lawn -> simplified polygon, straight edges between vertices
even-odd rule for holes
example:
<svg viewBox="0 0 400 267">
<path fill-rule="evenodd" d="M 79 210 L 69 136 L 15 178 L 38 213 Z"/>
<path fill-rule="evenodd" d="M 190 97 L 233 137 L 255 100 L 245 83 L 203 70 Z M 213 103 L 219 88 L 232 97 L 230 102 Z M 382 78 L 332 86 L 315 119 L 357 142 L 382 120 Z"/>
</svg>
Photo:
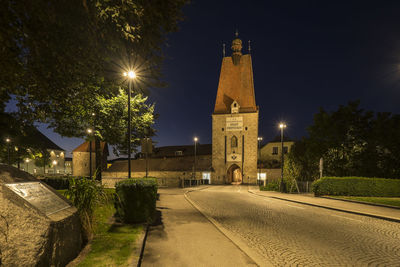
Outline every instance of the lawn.
<svg viewBox="0 0 400 267">
<path fill-rule="evenodd" d="M 128 266 L 132 265 L 137 238 L 139 237 L 143 230 L 143 225 L 133 225 L 116 223 L 113 218 L 115 211 L 114 205 L 112 199 L 110 201 L 96 208 L 94 215 L 95 216 L 94 229 L 94 237 L 90 245 L 90 250 L 83 260 L 76 266 Z M 112 195 L 113 191 L 107 190 L 107 195 Z M 59 190 L 57 191 L 63 194 L 65 190 Z"/>
<path fill-rule="evenodd" d="M 387 205 L 396 206 L 400 207 L 400 197 L 398 198 L 378 197 L 367 197 L 347 196 L 335 196 L 332 198 L 338 198 L 352 200 L 366 202 L 374 203 L 379 204 L 383 204 Z"/>
</svg>

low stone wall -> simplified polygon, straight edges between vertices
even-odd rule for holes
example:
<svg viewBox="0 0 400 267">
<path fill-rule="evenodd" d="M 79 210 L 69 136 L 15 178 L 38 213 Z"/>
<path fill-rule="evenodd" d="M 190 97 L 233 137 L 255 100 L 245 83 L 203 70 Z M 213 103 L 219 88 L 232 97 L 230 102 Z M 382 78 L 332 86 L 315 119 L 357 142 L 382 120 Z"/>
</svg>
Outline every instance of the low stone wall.
<svg viewBox="0 0 400 267">
<path fill-rule="evenodd" d="M 148 174 L 148 177 L 153 177 L 157 178 L 158 185 L 168 187 L 180 187 L 182 179 L 189 179 L 192 177 L 192 173 L 187 172 L 171 171 L 164 171 L 154 172 L 150 171 Z M 120 181 L 124 180 L 128 178 L 128 172 L 102 172 L 102 181 L 103 185 L 107 188 L 114 188 L 116 183 Z M 131 172 L 131 178 L 142 178 L 146 176 L 146 172 Z M 197 171 L 196 175 L 196 179 L 202 179 L 202 173 Z"/>
</svg>

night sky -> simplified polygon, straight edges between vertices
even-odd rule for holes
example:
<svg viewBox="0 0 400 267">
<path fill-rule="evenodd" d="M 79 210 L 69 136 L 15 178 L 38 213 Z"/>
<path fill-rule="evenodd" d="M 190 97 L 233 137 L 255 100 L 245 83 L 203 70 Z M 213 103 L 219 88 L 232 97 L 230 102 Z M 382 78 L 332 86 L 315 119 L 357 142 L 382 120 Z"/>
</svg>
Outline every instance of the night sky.
<svg viewBox="0 0 400 267">
<path fill-rule="evenodd" d="M 184 8 L 185 19 L 180 25 L 180 30 L 170 35 L 165 50 L 167 57 L 164 66 L 164 80 L 170 85 L 166 88 L 152 89 L 150 99 L 156 103 L 156 112 L 160 115 L 155 125 L 157 131 L 156 146 L 193 144 L 193 136 L 198 136 L 200 144 L 211 143 L 211 115 L 214 107 L 222 58 L 222 44 L 226 43 L 227 56 L 231 54 L 230 47 L 236 28 L 243 43 L 243 53 L 247 54 L 247 41 L 251 40 L 256 102 L 260 109 L 259 134 L 266 142 L 278 134 L 278 123 L 283 120 L 288 124 L 286 131 L 290 137 L 297 139 L 306 134 L 306 128 L 312 123 L 314 114 L 322 107 L 328 110 L 335 110 L 339 105 L 359 99 L 363 108 L 376 111 L 387 111 L 400 114 L 400 20 L 400 1 L 316 1 L 214 1 L 196 0 Z M 39 128 L 55 142 L 69 152 L 81 143 L 82 139 L 61 138 L 43 125 Z"/>
</svg>

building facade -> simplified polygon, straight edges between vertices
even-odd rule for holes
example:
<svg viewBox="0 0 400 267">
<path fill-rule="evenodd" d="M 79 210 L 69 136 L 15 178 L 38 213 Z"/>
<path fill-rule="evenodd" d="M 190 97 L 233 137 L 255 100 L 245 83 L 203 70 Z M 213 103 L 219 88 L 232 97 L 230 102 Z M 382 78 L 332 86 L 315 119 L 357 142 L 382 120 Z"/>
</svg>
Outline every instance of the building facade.
<svg viewBox="0 0 400 267">
<path fill-rule="evenodd" d="M 241 51 L 242 49 L 242 41 L 238 38 L 236 33 L 236 37 L 232 43 L 232 55 L 223 58 L 220 76 L 214 111 L 212 115 L 212 165 L 213 171 L 211 177 L 211 183 L 216 184 L 234 184 L 249 183 L 253 184 L 257 183 L 257 148 L 258 126 L 258 117 L 259 111 L 255 101 L 255 97 L 251 56 L 250 54 L 243 55 Z"/>
<path fill-rule="evenodd" d="M 94 175 L 96 170 L 96 163 L 95 142 L 91 141 L 91 147 L 88 141 L 83 143 L 72 151 L 73 156 L 72 161 L 72 172 L 73 176 L 90 176 L 90 157 L 91 159 L 92 175 Z M 101 156 L 101 167 L 104 171 L 107 167 L 107 158 L 109 154 L 108 147 L 107 143 L 103 142 L 100 142 Z"/>
</svg>

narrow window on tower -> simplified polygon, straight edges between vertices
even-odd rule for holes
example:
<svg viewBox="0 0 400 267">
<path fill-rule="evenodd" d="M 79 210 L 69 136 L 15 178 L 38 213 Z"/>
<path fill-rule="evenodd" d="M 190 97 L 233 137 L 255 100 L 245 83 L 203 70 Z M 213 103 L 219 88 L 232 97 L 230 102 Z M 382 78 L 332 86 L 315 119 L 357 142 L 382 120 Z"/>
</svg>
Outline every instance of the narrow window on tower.
<svg viewBox="0 0 400 267">
<path fill-rule="evenodd" d="M 236 136 L 232 136 L 231 141 L 231 146 L 232 148 L 236 148 L 238 145 L 238 141 Z"/>
</svg>

